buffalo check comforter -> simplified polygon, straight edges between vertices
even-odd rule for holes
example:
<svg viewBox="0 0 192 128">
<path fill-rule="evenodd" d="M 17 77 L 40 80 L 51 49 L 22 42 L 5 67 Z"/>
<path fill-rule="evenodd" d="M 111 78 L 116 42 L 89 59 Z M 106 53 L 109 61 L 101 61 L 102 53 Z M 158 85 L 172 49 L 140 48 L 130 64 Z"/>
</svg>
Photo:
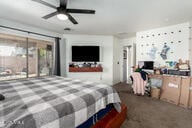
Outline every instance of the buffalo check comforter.
<svg viewBox="0 0 192 128">
<path fill-rule="evenodd" d="M 76 80 L 69 78 L 60 77 L 54 76 L 50 76 L 46 77 L 42 77 L 23 79 L 18 80 L 2 81 L 0 83 L 0 94 L 4 94 L 6 100 L 0 101 L 0 127 L 5 128 L 74 128 L 81 124 L 100 110 L 106 107 L 107 104 L 114 103 L 114 106 L 119 106 L 120 99 L 116 91 L 111 86 L 103 84 L 95 83 L 87 81 Z"/>
</svg>

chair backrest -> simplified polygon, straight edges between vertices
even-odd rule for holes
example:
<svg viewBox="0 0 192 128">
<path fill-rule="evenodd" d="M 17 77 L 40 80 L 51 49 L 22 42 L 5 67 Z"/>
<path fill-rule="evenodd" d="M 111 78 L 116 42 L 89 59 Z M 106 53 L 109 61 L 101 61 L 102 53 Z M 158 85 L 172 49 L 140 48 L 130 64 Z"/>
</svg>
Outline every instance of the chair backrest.
<svg viewBox="0 0 192 128">
<path fill-rule="evenodd" d="M 144 81 L 142 77 L 141 76 L 140 72 L 134 72 L 132 73 L 133 83 L 133 90 L 135 94 L 140 94 L 144 95 L 145 89 L 145 88 L 147 81 Z"/>
<path fill-rule="evenodd" d="M 133 72 L 132 75 L 133 79 L 133 83 L 135 81 L 142 81 L 143 80 L 144 81 L 141 76 L 140 72 Z"/>
</svg>

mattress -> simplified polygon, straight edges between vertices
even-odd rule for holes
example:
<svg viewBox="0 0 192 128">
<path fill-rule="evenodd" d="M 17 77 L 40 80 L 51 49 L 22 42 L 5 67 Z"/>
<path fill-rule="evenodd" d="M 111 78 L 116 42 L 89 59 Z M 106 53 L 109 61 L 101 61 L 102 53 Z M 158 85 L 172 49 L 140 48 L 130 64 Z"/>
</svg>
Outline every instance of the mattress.
<svg viewBox="0 0 192 128">
<path fill-rule="evenodd" d="M 98 112 L 91 117 L 85 122 L 77 127 L 78 128 L 89 128 L 96 124 L 97 122 L 105 116 L 114 108 L 113 105 L 114 104 L 110 104 L 106 106 L 107 107 L 103 109 Z"/>
<path fill-rule="evenodd" d="M 5 100 L 1 101 L 0 108 L 0 127 L 9 128 L 54 128 L 74 128 L 82 124 L 99 111 L 107 106 L 107 105 L 112 103 L 119 112 L 120 110 L 120 99 L 115 89 L 108 85 L 90 82 L 91 81 L 83 81 L 75 79 L 61 77 L 51 76 L 49 77 L 43 77 L 23 79 L 18 80 L 2 81 L 0 83 L 0 94 L 3 94 L 5 96 Z"/>
</svg>

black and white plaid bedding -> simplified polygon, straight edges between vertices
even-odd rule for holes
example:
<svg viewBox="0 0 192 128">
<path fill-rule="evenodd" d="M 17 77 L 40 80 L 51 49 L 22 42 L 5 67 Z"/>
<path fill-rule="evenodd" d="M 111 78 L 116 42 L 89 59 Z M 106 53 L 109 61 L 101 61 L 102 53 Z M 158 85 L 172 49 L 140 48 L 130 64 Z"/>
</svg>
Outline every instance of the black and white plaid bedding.
<svg viewBox="0 0 192 128">
<path fill-rule="evenodd" d="M 0 82 L 0 94 L 3 94 L 5 96 L 5 100 L 0 102 L 0 127 L 5 128 L 74 128 L 86 121 L 90 117 L 103 108 L 105 108 L 107 104 L 112 103 L 120 103 L 119 97 L 117 93 L 111 86 L 103 84 L 98 84 L 91 82 L 85 81 L 75 80 L 67 78 L 53 76 L 51 77 L 45 77 L 33 78 L 18 80 L 4 81 Z"/>
</svg>

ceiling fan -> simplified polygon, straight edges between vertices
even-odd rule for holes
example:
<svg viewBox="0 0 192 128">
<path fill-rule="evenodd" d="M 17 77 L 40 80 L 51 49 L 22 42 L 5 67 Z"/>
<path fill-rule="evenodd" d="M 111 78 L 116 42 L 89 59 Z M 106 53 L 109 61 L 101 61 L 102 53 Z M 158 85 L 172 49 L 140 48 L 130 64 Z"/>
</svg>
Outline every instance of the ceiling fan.
<svg viewBox="0 0 192 128">
<path fill-rule="evenodd" d="M 89 14 L 95 14 L 95 10 L 79 9 L 75 9 L 67 8 L 67 0 L 60 0 L 60 5 L 61 6 L 57 7 L 46 2 L 42 0 L 31 0 L 47 6 L 53 8 L 57 10 L 57 11 L 54 12 L 44 16 L 41 18 L 47 19 L 52 17 L 56 15 L 57 15 L 57 18 L 61 20 L 65 20 L 69 19 L 73 24 L 78 24 L 78 22 L 68 13 L 74 13 Z"/>
</svg>

